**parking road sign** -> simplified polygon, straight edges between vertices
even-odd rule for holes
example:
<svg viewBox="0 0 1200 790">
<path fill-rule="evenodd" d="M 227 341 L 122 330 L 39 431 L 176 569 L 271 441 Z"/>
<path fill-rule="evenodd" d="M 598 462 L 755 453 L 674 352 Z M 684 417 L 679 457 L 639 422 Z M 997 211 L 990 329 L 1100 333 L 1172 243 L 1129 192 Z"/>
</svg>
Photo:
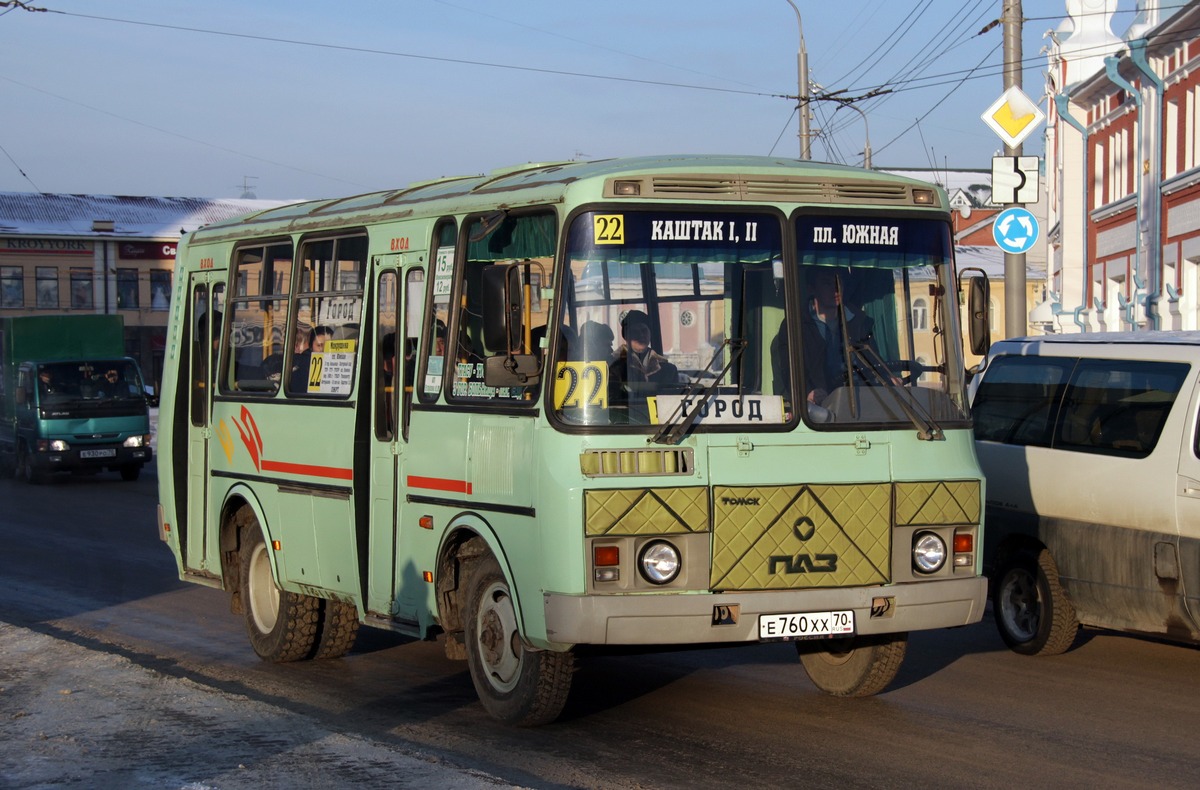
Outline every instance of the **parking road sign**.
<svg viewBox="0 0 1200 790">
<path fill-rule="evenodd" d="M 1013 207 L 1001 212 L 996 218 L 993 225 L 993 235 L 998 246 L 1007 253 L 1024 253 L 1033 247 L 1039 237 L 1039 225 L 1035 216 L 1025 208 Z"/>
</svg>

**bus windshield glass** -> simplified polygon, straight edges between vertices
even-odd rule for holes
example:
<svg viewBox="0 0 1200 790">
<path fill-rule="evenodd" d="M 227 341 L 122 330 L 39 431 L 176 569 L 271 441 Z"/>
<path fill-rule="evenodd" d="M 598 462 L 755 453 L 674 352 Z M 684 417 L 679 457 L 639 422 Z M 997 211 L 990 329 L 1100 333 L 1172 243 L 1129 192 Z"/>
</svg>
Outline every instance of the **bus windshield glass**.
<svg viewBox="0 0 1200 790">
<path fill-rule="evenodd" d="M 799 331 L 790 358 L 799 364 L 799 382 L 807 421 L 815 427 L 832 429 L 910 423 L 934 436 L 946 421 L 961 426 L 967 418 L 962 372 L 963 364 L 958 327 L 949 324 L 948 294 L 955 294 L 950 229 L 944 221 L 866 216 L 805 215 L 796 217 L 799 305 Z"/>
<path fill-rule="evenodd" d="M 569 225 L 557 355 L 552 371 L 554 412 L 563 424 L 665 426 L 681 422 L 695 405 L 704 407 L 692 420 L 698 428 L 742 424 L 780 427 L 792 418 L 785 406 L 786 382 L 774 367 L 773 354 L 787 354 L 787 339 L 780 335 L 786 303 L 782 277 L 782 218 L 773 214 L 724 211 L 621 210 L 579 213 Z"/>
</svg>

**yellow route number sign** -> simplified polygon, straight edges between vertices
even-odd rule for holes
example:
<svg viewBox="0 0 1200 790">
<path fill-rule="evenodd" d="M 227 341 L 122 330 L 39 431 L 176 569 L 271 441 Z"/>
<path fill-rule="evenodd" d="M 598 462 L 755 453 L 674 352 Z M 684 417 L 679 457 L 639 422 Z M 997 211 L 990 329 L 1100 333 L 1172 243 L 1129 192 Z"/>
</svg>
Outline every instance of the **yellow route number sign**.
<svg viewBox="0 0 1200 790">
<path fill-rule="evenodd" d="M 608 409 L 608 363 L 604 361 L 589 361 L 587 362 L 562 362 L 557 365 L 554 384 L 554 404 L 556 409 Z"/>
<path fill-rule="evenodd" d="M 614 215 L 594 215 L 593 219 L 594 229 L 594 245 L 621 245 L 625 243 L 625 227 L 623 215 L 618 214 Z"/>
</svg>

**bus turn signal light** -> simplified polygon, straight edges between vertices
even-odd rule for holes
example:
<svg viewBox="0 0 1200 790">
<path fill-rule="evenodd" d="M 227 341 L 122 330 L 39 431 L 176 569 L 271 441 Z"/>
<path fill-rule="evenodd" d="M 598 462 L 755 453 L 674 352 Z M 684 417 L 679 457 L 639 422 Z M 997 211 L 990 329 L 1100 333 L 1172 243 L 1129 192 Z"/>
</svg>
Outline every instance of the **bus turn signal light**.
<svg viewBox="0 0 1200 790">
<path fill-rule="evenodd" d="M 955 533 L 954 538 L 954 553 L 963 553 L 973 551 L 973 536 L 968 533 Z"/>
<path fill-rule="evenodd" d="M 608 567 L 620 565 L 620 551 L 618 546 L 594 546 L 594 565 L 598 567 Z"/>
</svg>

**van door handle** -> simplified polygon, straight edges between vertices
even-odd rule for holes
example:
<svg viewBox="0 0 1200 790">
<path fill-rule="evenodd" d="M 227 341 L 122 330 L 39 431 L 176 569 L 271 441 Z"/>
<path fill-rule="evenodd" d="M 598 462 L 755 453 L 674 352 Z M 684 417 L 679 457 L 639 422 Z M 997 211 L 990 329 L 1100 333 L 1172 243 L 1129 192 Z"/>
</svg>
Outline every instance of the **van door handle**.
<svg viewBox="0 0 1200 790">
<path fill-rule="evenodd" d="M 1200 498 L 1200 482 L 1189 478 L 1184 477 L 1180 479 L 1180 493 L 1185 496 L 1197 498 Z"/>
</svg>

